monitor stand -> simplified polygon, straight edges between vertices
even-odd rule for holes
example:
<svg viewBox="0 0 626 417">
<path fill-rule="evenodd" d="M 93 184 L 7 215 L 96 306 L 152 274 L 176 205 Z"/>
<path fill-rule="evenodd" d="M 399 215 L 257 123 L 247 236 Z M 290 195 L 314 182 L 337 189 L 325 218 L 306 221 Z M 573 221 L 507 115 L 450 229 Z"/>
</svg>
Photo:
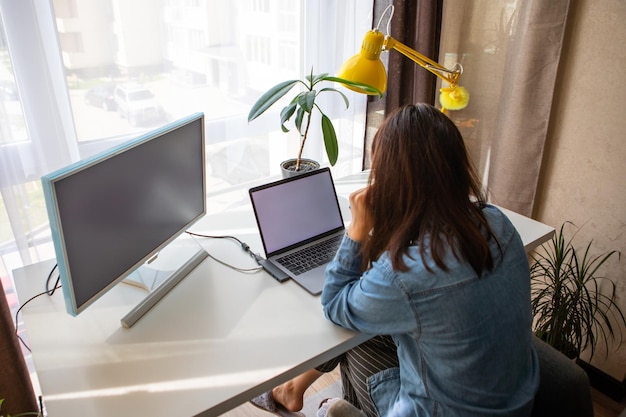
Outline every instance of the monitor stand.
<svg viewBox="0 0 626 417">
<path fill-rule="evenodd" d="M 121 325 L 126 328 L 130 328 L 187 275 L 191 271 L 207 257 L 208 253 L 192 238 L 181 235 L 165 247 L 156 255 L 130 275 L 122 283 L 142 288 L 148 292 L 147 296 L 121 319 Z"/>
</svg>

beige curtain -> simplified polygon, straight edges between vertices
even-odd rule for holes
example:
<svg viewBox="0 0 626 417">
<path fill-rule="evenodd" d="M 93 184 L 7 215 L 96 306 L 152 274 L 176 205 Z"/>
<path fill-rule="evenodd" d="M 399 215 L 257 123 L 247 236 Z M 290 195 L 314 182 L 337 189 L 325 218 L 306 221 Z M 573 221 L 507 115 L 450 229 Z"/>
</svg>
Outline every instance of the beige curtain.
<svg viewBox="0 0 626 417">
<path fill-rule="evenodd" d="M 460 83 L 470 91 L 471 97 L 468 108 L 450 115 L 461 129 L 475 164 L 482 174 L 492 202 L 531 217 L 542 160 L 545 140 L 549 124 L 552 100 L 569 7 L 569 0 L 444 0 L 439 60 L 448 66 L 458 61 L 465 67 Z"/>
<path fill-rule="evenodd" d="M 552 101 L 570 0 L 440 0 L 409 2 L 394 0 L 395 11 L 391 29 L 393 37 L 450 68 L 459 61 L 465 69 L 459 83 L 471 92 L 470 104 L 466 109 L 449 114 L 462 132 L 473 161 L 482 176 L 492 202 L 531 217 L 542 162 L 544 146 L 549 125 Z M 388 55 L 388 89 L 383 102 L 371 102 L 368 109 L 368 142 L 385 114 L 401 104 L 420 101 L 437 103 L 435 97 L 440 83 L 435 77 L 392 50 Z M 375 0 L 375 16 L 392 0 Z M 368 167 L 369 160 L 367 154 L 363 166 Z"/>
</svg>

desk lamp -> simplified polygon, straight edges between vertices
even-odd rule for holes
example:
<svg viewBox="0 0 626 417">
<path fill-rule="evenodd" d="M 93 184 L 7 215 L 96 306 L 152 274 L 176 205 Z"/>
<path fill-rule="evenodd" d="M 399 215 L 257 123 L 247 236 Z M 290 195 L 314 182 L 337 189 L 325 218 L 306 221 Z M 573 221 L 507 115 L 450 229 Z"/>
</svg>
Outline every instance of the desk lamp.
<svg viewBox="0 0 626 417">
<path fill-rule="evenodd" d="M 385 68 L 380 58 L 381 52 L 393 49 L 399 52 L 449 84 L 449 86 L 441 88 L 439 99 L 444 113 L 448 110 L 460 110 L 466 107 L 469 101 L 469 93 L 465 88 L 458 85 L 458 81 L 463 69 L 458 63 L 451 69 L 446 68 L 398 41 L 389 35 L 384 36 L 379 30 L 380 24 L 387 11 L 392 10 L 389 18 L 387 32 L 390 32 L 389 28 L 394 8 L 391 4 L 384 11 L 377 28 L 367 32 L 363 41 L 360 53 L 350 58 L 343 64 L 338 73 L 338 77 L 371 85 L 382 92 L 386 91 L 386 84 L 387 78 Z M 358 88 L 346 85 L 346 87 L 358 92 L 366 94 L 373 94 Z"/>
</svg>

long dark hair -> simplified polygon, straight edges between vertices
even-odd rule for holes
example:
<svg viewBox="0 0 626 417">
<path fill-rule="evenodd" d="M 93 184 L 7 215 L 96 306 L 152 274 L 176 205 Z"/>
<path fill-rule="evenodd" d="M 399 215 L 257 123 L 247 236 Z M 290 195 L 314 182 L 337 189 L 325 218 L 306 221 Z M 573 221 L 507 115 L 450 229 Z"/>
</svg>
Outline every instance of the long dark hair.
<svg viewBox="0 0 626 417">
<path fill-rule="evenodd" d="M 460 132 L 449 118 L 432 105 L 422 104 L 402 106 L 387 117 L 375 135 L 372 145 L 372 161 L 367 202 L 372 212 L 373 230 L 370 238 L 364 242 L 361 250 L 365 269 L 385 251 L 389 251 L 394 269 L 406 271 L 407 267 L 403 259 L 411 245 L 419 245 L 420 256 L 426 262 L 426 252 L 443 271 L 448 269 L 443 261 L 450 247 L 457 258 L 468 262 L 479 276 L 485 270 L 494 267 L 487 241 L 495 237 L 481 211 L 485 199 L 480 182 L 471 164 Z"/>
</svg>

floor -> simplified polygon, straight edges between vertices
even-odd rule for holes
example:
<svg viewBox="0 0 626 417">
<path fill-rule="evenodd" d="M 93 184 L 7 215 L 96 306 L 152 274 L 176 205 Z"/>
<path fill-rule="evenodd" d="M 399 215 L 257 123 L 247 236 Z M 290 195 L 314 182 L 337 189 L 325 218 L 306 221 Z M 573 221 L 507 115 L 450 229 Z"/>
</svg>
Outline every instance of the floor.
<svg viewBox="0 0 626 417">
<path fill-rule="evenodd" d="M 592 389 L 592 396 L 594 403 L 594 417 L 618 417 L 621 412 L 626 408 L 626 398 L 619 402 L 615 401 L 597 390 Z M 262 414 L 269 416 L 272 414 L 261 412 L 256 408 L 246 403 L 220 417 L 261 417 Z M 338 368 L 336 370 L 321 377 L 306 393 L 305 397 L 313 395 L 317 392 L 322 390 L 336 381 L 339 377 Z"/>
<path fill-rule="evenodd" d="M 618 402 L 608 397 L 602 393 L 592 388 L 592 396 L 594 403 L 594 417 L 617 417 L 626 407 L 626 398 Z"/>
</svg>

